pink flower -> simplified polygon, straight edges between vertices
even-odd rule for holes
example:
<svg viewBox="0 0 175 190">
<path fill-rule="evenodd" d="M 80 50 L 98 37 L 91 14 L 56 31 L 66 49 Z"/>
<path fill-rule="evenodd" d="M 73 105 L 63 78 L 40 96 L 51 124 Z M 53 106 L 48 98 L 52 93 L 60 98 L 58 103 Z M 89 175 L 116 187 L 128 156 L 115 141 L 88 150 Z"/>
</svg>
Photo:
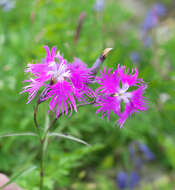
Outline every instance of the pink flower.
<svg viewBox="0 0 175 190">
<path fill-rule="evenodd" d="M 62 115 L 65 115 L 63 114 L 67 115 L 70 108 L 70 116 L 72 113 L 73 108 L 75 112 L 77 112 L 76 103 L 76 101 L 74 95 L 74 90 L 72 86 L 71 87 L 71 83 L 64 80 L 56 83 L 54 85 L 50 86 L 50 91 L 48 93 L 48 98 L 52 98 L 51 99 L 49 106 L 50 110 L 52 110 L 56 109 L 56 116 L 58 117 L 61 111 Z"/>
<path fill-rule="evenodd" d="M 79 59 L 75 57 L 73 63 L 69 65 L 70 73 L 71 71 L 71 76 L 70 78 L 71 82 L 75 88 L 76 91 L 77 89 L 76 98 L 77 98 L 79 102 L 88 100 L 89 97 L 95 97 L 95 95 L 93 91 L 92 91 L 88 85 L 91 81 L 92 76 L 89 68 L 86 67 L 88 66 Z"/>
<path fill-rule="evenodd" d="M 51 63 L 53 63 L 55 56 L 56 51 L 56 47 L 53 47 L 50 54 L 49 48 L 46 46 L 43 47 L 47 50 L 46 51 L 47 55 L 43 62 L 43 63 L 32 64 L 28 64 L 26 69 L 25 72 L 28 72 L 32 74 L 33 76 L 34 77 L 29 80 L 25 80 L 24 82 L 29 82 L 30 84 L 24 87 L 24 89 L 21 93 L 27 92 L 29 93 L 28 102 L 26 103 L 30 103 L 30 102 L 36 95 L 39 90 L 42 86 L 46 86 L 46 82 L 50 80 L 51 79 L 51 75 L 52 74 L 48 73 L 52 71 L 52 68 L 50 66 Z"/>
<path fill-rule="evenodd" d="M 31 78 L 30 80 L 26 80 L 23 82 L 27 82 L 30 83 L 30 84 L 24 87 L 22 92 L 21 93 L 29 92 L 27 93 L 29 93 L 28 100 L 27 104 L 30 103 L 30 102 L 36 95 L 41 86 L 42 86 L 45 84 L 41 81 L 39 81 L 36 79 Z"/>
<path fill-rule="evenodd" d="M 50 110 L 54 111 L 56 108 L 56 112 L 57 118 L 60 113 L 67 115 L 69 110 L 71 115 L 72 110 L 77 111 L 76 105 L 76 101 L 80 101 L 85 100 L 85 96 L 89 96 L 93 95 L 93 91 L 88 87 L 89 77 L 90 79 L 90 74 L 89 70 L 86 65 L 79 60 L 80 59 L 76 59 L 72 64 L 68 64 L 67 62 L 59 52 L 56 53 L 56 47 L 53 47 L 51 51 L 49 50 L 48 46 L 44 46 L 46 53 L 46 57 L 42 63 L 32 64 L 28 64 L 28 68 L 24 71 L 31 73 L 34 77 L 24 82 L 29 82 L 29 85 L 25 86 L 23 91 L 20 93 L 29 92 L 28 103 L 34 98 L 41 87 L 47 88 L 46 92 L 45 90 L 44 100 L 51 99 L 49 106 Z"/>
<path fill-rule="evenodd" d="M 119 116 L 118 124 L 122 127 L 127 118 L 134 113 L 146 110 L 146 104 L 145 98 L 143 94 L 146 88 L 146 84 L 142 81 L 144 80 L 138 78 L 138 73 L 137 69 L 133 70 L 129 75 L 129 70 L 128 70 L 123 66 L 118 65 L 118 68 L 111 73 L 111 69 L 108 70 L 104 69 L 104 74 L 101 70 L 101 76 L 97 78 L 97 82 L 100 86 L 96 91 L 97 95 L 96 106 L 97 106 L 101 107 L 97 110 L 97 113 L 101 111 L 102 117 L 107 116 L 108 120 L 109 119 L 109 115 L 112 111 L 117 115 Z M 122 108 L 121 104 L 123 101 L 125 106 L 124 111 L 121 110 Z M 135 90 L 131 90 L 129 89 L 130 87 L 135 88 Z"/>
</svg>

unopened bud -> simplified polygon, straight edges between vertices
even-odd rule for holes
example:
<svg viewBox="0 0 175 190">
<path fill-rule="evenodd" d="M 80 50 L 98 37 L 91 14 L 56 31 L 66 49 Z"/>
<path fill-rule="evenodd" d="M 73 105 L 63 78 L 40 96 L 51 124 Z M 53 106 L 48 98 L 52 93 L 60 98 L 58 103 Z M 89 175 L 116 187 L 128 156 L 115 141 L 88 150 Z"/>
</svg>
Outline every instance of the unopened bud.
<svg viewBox="0 0 175 190">
<path fill-rule="evenodd" d="M 103 52 L 97 59 L 91 68 L 91 71 L 94 76 L 96 75 L 100 68 L 100 67 L 104 61 L 106 57 L 112 49 L 113 48 L 106 48 Z"/>
</svg>

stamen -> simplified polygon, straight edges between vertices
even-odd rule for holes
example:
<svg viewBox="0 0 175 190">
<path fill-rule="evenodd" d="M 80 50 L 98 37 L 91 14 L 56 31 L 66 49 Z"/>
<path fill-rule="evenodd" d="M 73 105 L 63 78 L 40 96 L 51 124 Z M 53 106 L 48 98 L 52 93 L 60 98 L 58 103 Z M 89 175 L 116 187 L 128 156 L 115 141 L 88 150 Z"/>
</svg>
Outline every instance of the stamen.
<svg viewBox="0 0 175 190">
<path fill-rule="evenodd" d="M 61 82 L 65 80 L 65 78 L 69 78 L 71 74 L 69 70 L 67 70 L 67 65 L 64 64 L 63 61 L 59 64 L 58 64 L 55 62 L 50 62 L 49 64 L 49 68 L 50 66 L 52 70 L 48 72 L 48 75 L 52 75 L 52 77 L 54 80 L 55 81 L 59 81 Z"/>
<path fill-rule="evenodd" d="M 118 98 L 120 102 L 121 101 L 123 100 L 126 104 L 129 103 L 130 98 L 132 97 L 132 93 L 126 91 L 129 89 L 129 86 L 126 82 L 125 84 L 122 84 L 122 88 L 118 88 L 117 92 L 113 95 L 113 96 Z"/>
</svg>

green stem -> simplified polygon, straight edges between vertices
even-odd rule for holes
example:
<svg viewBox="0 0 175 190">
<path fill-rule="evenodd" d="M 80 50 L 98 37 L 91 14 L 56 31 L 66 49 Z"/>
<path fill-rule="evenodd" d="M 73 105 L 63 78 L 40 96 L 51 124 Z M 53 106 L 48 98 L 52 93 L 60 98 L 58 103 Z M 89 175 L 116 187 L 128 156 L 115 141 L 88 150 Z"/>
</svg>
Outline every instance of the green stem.
<svg viewBox="0 0 175 190">
<path fill-rule="evenodd" d="M 61 115 L 61 112 L 50 124 L 46 132 L 46 136 L 47 135 L 52 127 L 53 125 L 54 127 L 54 125 Z M 79 104 L 78 103 L 77 107 L 87 106 L 85 105 L 91 105 L 95 103 L 96 99 L 94 96 L 94 100 L 93 100 L 90 102 Z M 69 109 L 70 109 L 70 108 L 69 107 Z"/>
<path fill-rule="evenodd" d="M 40 141 L 40 190 L 43 190 L 44 182 L 44 173 L 45 175 L 44 166 L 45 149 L 45 147 L 47 147 L 48 140 L 47 140 L 49 132 L 51 128 L 56 122 L 57 120 L 61 115 L 60 115 L 52 121 L 44 131 L 44 134 L 41 133 L 39 126 L 37 122 L 37 113 L 39 104 L 38 101 L 34 110 L 34 121 L 36 128 Z M 95 97 L 93 101 L 82 104 L 77 105 L 77 107 L 93 104 L 95 103 Z"/>
<path fill-rule="evenodd" d="M 44 178 L 44 151 L 45 137 L 44 139 L 40 139 L 40 190 L 43 190 Z"/>
<path fill-rule="evenodd" d="M 38 108 L 39 104 L 37 102 L 36 105 L 34 109 L 34 115 L 33 113 L 34 119 L 34 123 L 38 134 L 40 141 L 41 139 L 41 135 L 40 131 L 37 120 L 37 116 Z"/>
<path fill-rule="evenodd" d="M 46 137 L 44 137 L 46 136 L 42 137 L 42 134 L 39 127 L 37 120 L 37 113 L 39 104 L 38 102 L 38 100 L 34 109 L 34 122 L 38 135 L 40 142 L 40 190 L 43 190 L 44 178 L 44 146 Z"/>
</svg>

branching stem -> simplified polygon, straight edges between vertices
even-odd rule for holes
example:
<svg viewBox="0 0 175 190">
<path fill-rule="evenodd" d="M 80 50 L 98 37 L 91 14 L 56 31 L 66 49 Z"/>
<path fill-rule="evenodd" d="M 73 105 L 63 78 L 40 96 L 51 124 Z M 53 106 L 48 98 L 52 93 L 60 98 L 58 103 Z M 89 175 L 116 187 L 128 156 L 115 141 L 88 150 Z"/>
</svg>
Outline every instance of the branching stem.
<svg viewBox="0 0 175 190">
<path fill-rule="evenodd" d="M 58 115 L 59 116 L 55 118 L 51 123 L 48 128 L 47 133 L 49 132 L 53 125 L 54 126 L 56 122 L 59 118 L 60 118 L 62 114 L 61 113 Z M 93 101 L 80 104 L 77 105 L 77 107 L 86 106 L 87 105 L 91 105 L 95 103 L 96 99 L 93 100 Z"/>
<path fill-rule="evenodd" d="M 44 148 L 44 146 L 45 136 L 43 139 L 42 137 L 39 126 L 37 120 L 38 105 L 39 106 L 38 100 L 34 109 L 34 122 L 38 135 L 40 142 L 40 190 L 43 190 L 44 178 L 44 150 L 43 152 Z"/>
<path fill-rule="evenodd" d="M 49 126 L 45 132 L 44 136 L 43 134 L 42 136 L 41 133 L 37 120 L 37 113 L 39 104 L 38 102 L 38 100 L 34 109 L 34 121 L 38 134 L 40 141 L 40 190 L 43 190 L 44 180 L 44 146 L 46 142 L 47 136 L 49 132 L 53 125 L 55 125 L 56 121 L 61 117 L 61 114 L 52 121 Z M 77 107 L 78 107 L 94 104 L 96 99 L 95 100 L 95 97 L 93 101 L 80 104 L 77 105 Z"/>
<path fill-rule="evenodd" d="M 43 190 L 44 178 L 44 149 L 45 137 L 44 139 L 40 139 L 40 190 Z"/>
</svg>

